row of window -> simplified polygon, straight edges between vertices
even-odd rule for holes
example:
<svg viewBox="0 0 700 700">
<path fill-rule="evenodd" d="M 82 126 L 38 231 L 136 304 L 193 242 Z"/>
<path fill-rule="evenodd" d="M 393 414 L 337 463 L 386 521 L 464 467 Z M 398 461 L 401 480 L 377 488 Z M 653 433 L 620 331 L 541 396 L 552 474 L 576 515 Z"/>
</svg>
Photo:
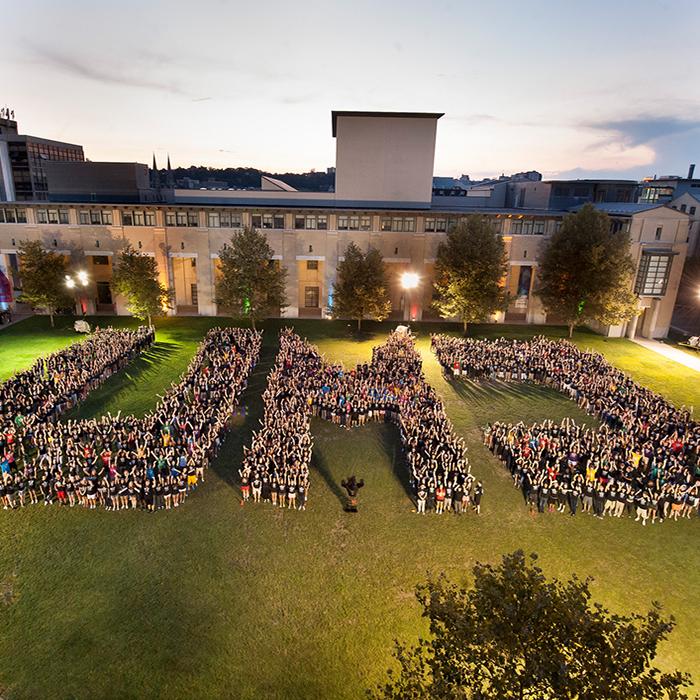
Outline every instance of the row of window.
<svg viewBox="0 0 700 700">
<path fill-rule="evenodd" d="M 0 223 L 27 223 L 26 213 L 26 209 L 19 209 L 11 208 L 1 209 L 0 207 Z"/>
</svg>

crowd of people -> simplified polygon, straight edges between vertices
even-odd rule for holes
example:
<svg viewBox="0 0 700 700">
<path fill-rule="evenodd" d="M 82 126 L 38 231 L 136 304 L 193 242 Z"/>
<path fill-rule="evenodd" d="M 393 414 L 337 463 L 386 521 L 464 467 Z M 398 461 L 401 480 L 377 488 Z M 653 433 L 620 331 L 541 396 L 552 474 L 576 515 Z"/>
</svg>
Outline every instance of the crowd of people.
<svg viewBox="0 0 700 700">
<path fill-rule="evenodd" d="M 530 341 L 461 339 L 437 334 L 431 338 L 432 348 L 448 377 L 532 382 L 554 388 L 577 403 L 581 409 L 601 420 L 600 428 L 581 425 L 568 418 L 559 423 L 549 420 L 531 425 L 496 422 L 486 427 L 484 437 L 486 446 L 504 462 L 533 512 L 589 512 L 598 518 L 632 516 L 642 524 L 697 515 L 700 510 L 700 425 L 686 408 L 676 408 L 659 395 L 641 386 L 606 361 L 600 354 L 583 351 L 567 341 L 537 337 Z"/>
<path fill-rule="evenodd" d="M 152 511 L 177 507 L 204 478 L 205 469 L 220 448 L 223 433 L 260 354 L 261 333 L 236 328 L 212 329 L 206 336 L 181 379 L 173 384 L 154 410 L 142 418 L 109 414 L 98 419 L 59 421 L 59 417 L 154 341 L 154 329 L 143 327 L 135 331 L 100 329 L 86 340 L 40 360 L 31 369 L 14 376 L 0 388 L 0 500 L 6 509 L 39 502 L 113 510 L 140 508 Z"/>
<path fill-rule="evenodd" d="M 483 487 L 471 474 L 463 440 L 455 435 L 442 403 L 434 390 L 425 380 L 420 359 L 409 333 L 392 333 L 386 343 L 373 349 L 372 360 L 348 371 L 340 364 L 326 363 L 315 348 L 288 328 L 280 333 L 280 351 L 263 396 L 265 411 L 261 429 L 254 434 L 251 447 L 245 449 L 244 461 L 240 471 L 243 500 L 264 501 L 280 506 L 304 508 L 308 502 L 309 472 L 313 442 L 310 430 L 310 421 L 312 414 L 348 429 L 374 421 L 394 423 L 398 426 L 417 511 L 423 513 L 429 510 L 460 513 L 471 505 L 479 513 Z"/>
</svg>

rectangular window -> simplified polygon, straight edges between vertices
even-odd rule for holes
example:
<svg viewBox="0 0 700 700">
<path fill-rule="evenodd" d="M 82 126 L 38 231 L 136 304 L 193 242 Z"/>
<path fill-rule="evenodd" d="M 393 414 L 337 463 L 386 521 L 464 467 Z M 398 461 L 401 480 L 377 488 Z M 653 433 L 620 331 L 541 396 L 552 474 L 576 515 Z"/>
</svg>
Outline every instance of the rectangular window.
<svg viewBox="0 0 700 700">
<path fill-rule="evenodd" d="M 306 229 L 313 230 L 317 229 L 316 228 L 316 217 L 312 215 L 308 215 L 304 218 L 306 218 L 306 224 L 305 222 Z"/>
<path fill-rule="evenodd" d="M 305 287 L 305 308 L 319 308 L 319 287 L 315 286 L 316 287 Z"/>
<path fill-rule="evenodd" d="M 191 303 L 194 307 L 198 305 L 198 291 L 197 284 L 193 282 L 190 286 L 191 298 Z"/>
<path fill-rule="evenodd" d="M 348 228 L 348 221 L 349 217 L 346 215 L 341 215 L 337 217 L 338 222 L 337 226 L 338 230 L 347 230 Z"/>
<path fill-rule="evenodd" d="M 16 223 L 16 218 L 14 209 L 4 209 L 4 222 L 9 223 Z M 3 221 L 3 217 L 0 217 L 0 221 Z"/>
<path fill-rule="evenodd" d="M 681 204 L 680 207 L 680 211 L 684 213 L 686 212 L 687 206 L 686 204 Z"/>
<path fill-rule="evenodd" d="M 59 213 L 59 223 L 64 224 L 69 224 L 69 214 L 68 210 L 59 210 L 58 215 Z"/>
<path fill-rule="evenodd" d="M 328 226 L 328 220 L 326 215 L 318 215 L 317 218 L 317 228 L 320 230 L 327 230 Z"/>
<path fill-rule="evenodd" d="M 689 213 L 691 216 L 695 215 L 696 211 L 696 207 L 695 206 L 691 206 L 689 209 Z"/>
<path fill-rule="evenodd" d="M 264 214 L 262 218 L 262 227 L 265 229 L 272 229 L 273 227 L 273 219 L 272 215 L 268 214 Z"/>
<path fill-rule="evenodd" d="M 403 220 L 403 230 L 407 232 L 415 232 L 415 218 L 411 217 L 408 217 Z"/>
<path fill-rule="evenodd" d="M 96 211 L 94 210 L 90 212 L 90 216 L 91 224 L 94 225 L 100 225 L 101 223 L 101 214 L 99 210 Z"/>
<path fill-rule="evenodd" d="M 295 215 L 294 220 L 294 228 L 297 230 L 303 230 L 305 227 L 305 217 L 302 215 Z"/>
<path fill-rule="evenodd" d="M 531 235 L 533 232 L 534 222 L 530 219 L 523 219 L 522 222 L 521 235 Z"/>
<path fill-rule="evenodd" d="M 510 231 L 511 235 L 519 235 L 522 233 L 523 225 L 523 221 L 519 219 L 514 219 L 516 220 L 511 220 Z"/>
<path fill-rule="evenodd" d="M 397 217 L 391 218 L 391 230 L 394 231 L 399 232 L 403 231 L 403 219 Z"/>
<path fill-rule="evenodd" d="M 103 225 L 112 225 L 112 211 L 106 210 L 102 210 L 100 213 L 101 217 L 101 221 Z"/>
<path fill-rule="evenodd" d="M 662 237 L 663 231 L 663 227 L 657 227 L 656 230 L 655 235 L 655 239 L 656 241 L 660 241 Z"/>
<path fill-rule="evenodd" d="M 199 227 L 199 219 L 198 212 L 187 212 L 187 225 L 190 227 Z"/>
<path fill-rule="evenodd" d="M 354 215 L 349 217 L 349 230 L 357 231 L 360 227 L 360 220 L 359 216 Z"/>
<path fill-rule="evenodd" d="M 56 210 L 48 210 L 48 222 L 52 224 L 58 224 L 59 222 L 59 218 L 58 211 Z"/>
<path fill-rule="evenodd" d="M 79 224 L 82 225 L 89 225 L 90 223 L 90 215 L 88 211 L 80 211 L 79 214 Z"/>
<path fill-rule="evenodd" d="M 125 226 L 132 226 L 133 224 L 133 216 L 131 212 L 123 211 L 121 217 L 122 215 L 122 225 Z"/>
<path fill-rule="evenodd" d="M 107 266 L 109 263 L 109 257 L 101 255 L 92 255 L 93 265 L 98 266 Z"/>
<path fill-rule="evenodd" d="M 218 212 L 208 212 L 207 217 L 207 224 L 209 228 L 216 228 L 220 227 L 220 217 Z"/>
<path fill-rule="evenodd" d="M 175 212 L 166 212 L 165 218 L 165 222 L 167 227 L 172 227 L 176 226 L 176 216 Z"/>
<path fill-rule="evenodd" d="M 46 210 L 36 210 L 36 214 L 37 222 L 41 224 L 45 224 L 48 223 L 48 214 Z"/>
<path fill-rule="evenodd" d="M 380 227 L 381 231 L 391 231 L 392 229 L 392 222 L 391 218 L 387 217 L 382 217 L 381 219 L 381 223 Z"/>
<path fill-rule="evenodd" d="M 262 215 L 257 214 L 253 214 L 252 216 L 251 214 L 251 224 L 253 228 L 258 229 L 262 228 Z"/>
<path fill-rule="evenodd" d="M 140 211 L 134 211 L 133 214 L 133 224 L 136 226 L 143 226 L 145 221 L 144 217 L 144 213 Z"/>
<path fill-rule="evenodd" d="M 146 226 L 156 226 L 156 216 L 155 212 L 151 211 L 144 212 L 144 220 Z"/>
<path fill-rule="evenodd" d="M 371 229 L 371 216 L 361 216 L 360 219 L 360 230 L 365 231 L 370 231 Z"/>
<path fill-rule="evenodd" d="M 285 227 L 284 219 L 284 215 L 278 214 L 273 215 L 273 225 L 274 229 L 284 229 Z"/>
<path fill-rule="evenodd" d="M 318 261 L 316 260 L 306 260 L 307 264 L 306 266 L 307 270 L 318 270 Z"/>
<path fill-rule="evenodd" d="M 424 230 L 427 232 L 435 232 L 436 230 L 436 222 L 435 218 L 427 218 L 425 219 Z"/>
<path fill-rule="evenodd" d="M 532 276 L 532 266 L 521 266 L 519 273 L 517 296 L 522 297 L 528 297 L 530 293 L 530 289 Z"/>
<path fill-rule="evenodd" d="M 16 212 L 16 217 L 17 223 L 27 223 L 26 209 L 17 209 Z M 693 212 L 690 213 L 694 213 L 694 210 Z"/>
<path fill-rule="evenodd" d="M 187 226 L 187 216 L 186 212 L 184 212 L 178 211 L 180 212 L 176 212 L 176 225 L 179 226 Z"/>
<path fill-rule="evenodd" d="M 635 286 L 635 293 L 644 296 L 661 296 L 665 294 L 669 278 L 673 255 L 671 254 L 647 254 L 643 253 L 641 259 Z"/>
<path fill-rule="evenodd" d="M 538 235 L 543 235 L 545 231 L 545 220 L 535 220 L 533 223 L 533 234 Z"/>
</svg>

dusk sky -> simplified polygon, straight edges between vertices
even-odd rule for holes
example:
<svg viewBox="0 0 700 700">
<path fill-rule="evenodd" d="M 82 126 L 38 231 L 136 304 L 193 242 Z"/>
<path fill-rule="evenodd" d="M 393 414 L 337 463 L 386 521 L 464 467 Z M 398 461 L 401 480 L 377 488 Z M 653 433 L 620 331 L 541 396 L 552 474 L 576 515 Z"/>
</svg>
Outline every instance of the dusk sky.
<svg viewBox="0 0 700 700">
<path fill-rule="evenodd" d="M 162 165 L 169 151 L 173 165 L 250 166 L 277 172 L 327 168 L 336 160 L 330 113 L 334 109 L 446 112 L 438 125 L 435 174 L 477 177 L 537 168 L 547 177 L 632 177 L 687 173 L 688 162 L 700 162 L 700 58 L 697 29 L 700 24 L 700 2 L 639 0 L 570 2 L 524 0 L 488 3 L 392 1 L 228 2 L 224 0 L 145 2 L 2 0 L 3 40 L 0 104 L 14 108 L 21 132 L 82 144 L 89 159 L 149 162 L 154 150 Z"/>
</svg>

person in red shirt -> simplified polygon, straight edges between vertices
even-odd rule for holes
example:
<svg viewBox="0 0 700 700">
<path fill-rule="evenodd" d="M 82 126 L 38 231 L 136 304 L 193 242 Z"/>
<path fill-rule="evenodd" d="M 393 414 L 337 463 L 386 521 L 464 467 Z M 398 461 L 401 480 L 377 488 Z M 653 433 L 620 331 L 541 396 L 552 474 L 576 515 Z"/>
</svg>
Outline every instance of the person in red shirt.
<svg viewBox="0 0 700 700">
<path fill-rule="evenodd" d="M 445 487 L 440 483 L 435 490 L 436 506 L 436 513 L 441 515 L 444 511 L 444 507 L 445 501 L 446 491 Z"/>
</svg>

